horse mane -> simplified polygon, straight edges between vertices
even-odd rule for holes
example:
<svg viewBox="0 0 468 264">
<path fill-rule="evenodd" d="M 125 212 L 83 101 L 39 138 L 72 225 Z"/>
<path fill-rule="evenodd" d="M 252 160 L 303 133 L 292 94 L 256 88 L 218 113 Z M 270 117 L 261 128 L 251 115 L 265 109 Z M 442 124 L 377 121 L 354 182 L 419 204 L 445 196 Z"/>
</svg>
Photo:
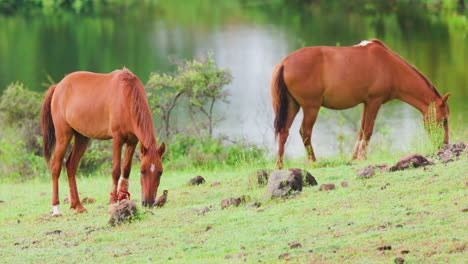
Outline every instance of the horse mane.
<svg viewBox="0 0 468 264">
<path fill-rule="evenodd" d="M 156 145 L 156 142 L 154 128 L 151 113 L 147 99 L 146 93 L 143 85 L 137 76 L 132 73 L 131 71 L 124 67 L 121 71 L 119 76 L 122 81 L 126 83 L 126 89 L 124 89 L 125 95 L 132 99 L 130 108 L 132 116 L 136 119 L 136 124 L 141 133 L 142 138 L 138 138 L 147 150 L 151 145 Z"/>
<path fill-rule="evenodd" d="M 368 41 L 378 44 L 383 47 L 389 51 L 398 58 L 402 61 L 408 66 L 416 73 L 420 76 L 419 77 L 423 79 L 423 80 L 430 89 L 436 94 L 438 98 L 441 98 L 441 96 L 435 87 L 426 76 L 425 76 L 414 66 L 409 63 L 403 58 L 392 50 L 387 47 L 383 42 L 377 39 L 372 39 Z"/>
</svg>

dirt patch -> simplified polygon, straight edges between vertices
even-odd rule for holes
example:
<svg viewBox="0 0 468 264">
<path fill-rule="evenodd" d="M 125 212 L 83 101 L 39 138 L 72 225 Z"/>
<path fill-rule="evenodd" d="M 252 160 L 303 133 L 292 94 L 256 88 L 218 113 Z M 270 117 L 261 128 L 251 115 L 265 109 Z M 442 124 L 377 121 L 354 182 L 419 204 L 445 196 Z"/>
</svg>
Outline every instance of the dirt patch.
<svg viewBox="0 0 468 264">
<path fill-rule="evenodd" d="M 137 213 L 137 208 L 136 204 L 133 200 L 129 200 L 125 199 L 120 201 L 116 204 L 111 205 L 109 212 L 111 216 L 110 215 L 109 223 L 112 227 L 113 226 L 120 224 L 129 220 Z"/>
<path fill-rule="evenodd" d="M 46 231 L 45 235 L 49 235 L 60 234 L 64 232 L 61 230 L 55 230 L 47 232 Z"/>
<path fill-rule="evenodd" d="M 335 184 L 323 184 L 319 187 L 319 191 L 327 191 L 335 189 Z"/>
<path fill-rule="evenodd" d="M 222 184 L 219 182 L 213 182 L 213 183 L 209 185 L 212 187 L 217 186 Z"/>
<path fill-rule="evenodd" d="M 383 164 L 375 164 L 369 165 L 363 168 L 357 172 L 357 176 L 358 176 L 361 178 L 369 178 L 375 175 L 376 171 L 377 171 L 381 172 L 379 173 L 388 172 L 390 168 L 389 167 L 386 163 L 381 163 Z"/>
<path fill-rule="evenodd" d="M 463 152 L 468 148 L 468 145 L 463 142 L 457 142 L 459 143 L 451 144 L 446 144 L 436 153 L 437 157 L 443 162 L 441 163 L 446 163 L 454 161 L 454 158 L 458 158 L 461 154 Z"/>
<path fill-rule="evenodd" d="M 280 254 L 278 258 L 281 259 L 289 260 L 291 258 L 289 253 L 285 252 L 287 253 L 284 253 Z"/>
<path fill-rule="evenodd" d="M 413 153 L 414 154 L 409 154 L 401 158 L 395 165 L 390 168 L 390 171 L 394 171 L 403 170 L 413 167 L 415 168 L 423 166 L 434 165 L 434 163 L 430 161 L 425 157 L 421 154 Z"/>
<path fill-rule="evenodd" d="M 86 197 L 82 199 L 82 204 L 92 204 L 96 202 L 96 200 L 94 198 Z"/>
<path fill-rule="evenodd" d="M 296 242 L 292 242 L 291 244 L 290 242 L 290 249 L 302 248 L 302 245 L 301 244 Z"/>
<path fill-rule="evenodd" d="M 206 182 L 204 178 L 203 177 L 198 175 L 198 176 L 195 177 L 189 180 L 188 185 L 198 185 L 202 184 Z"/>
<path fill-rule="evenodd" d="M 238 206 L 241 204 L 241 199 L 239 198 L 228 198 L 221 201 L 221 208 L 224 209 L 232 205 L 237 207 Z"/>
<path fill-rule="evenodd" d="M 345 188 L 349 187 L 349 183 L 345 181 L 341 183 L 341 186 Z"/>
</svg>

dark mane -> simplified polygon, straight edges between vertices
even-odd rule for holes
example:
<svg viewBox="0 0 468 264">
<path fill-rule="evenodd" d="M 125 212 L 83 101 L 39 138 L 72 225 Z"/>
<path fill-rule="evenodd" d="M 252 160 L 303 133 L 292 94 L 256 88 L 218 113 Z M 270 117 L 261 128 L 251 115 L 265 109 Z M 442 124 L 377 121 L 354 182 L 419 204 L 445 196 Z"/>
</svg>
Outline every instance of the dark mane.
<svg viewBox="0 0 468 264">
<path fill-rule="evenodd" d="M 398 58 L 400 59 L 416 73 L 420 76 L 429 88 L 436 94 L 438 98 L 441 98 L 441 96 L 435 87 L 426 76 L 425 76 L 414 66 L 409 63 L 399 55 L 390 49 L 381 41 L 377 39 L 372 39 L 368 41 L 370 41 L 372 42 L 380 45 L 388 50 Z"/>
<path fill-rule="evenodd" d="M 148 103 L 146 93 L 143 85 L 137 76 L 133 74 L 129 69 L 123 68 L 120 73 L 120 77 L 122 81 L 126 82 L 127 89 L 125 89 L 126 96 L 133 99 L 130 101 L 133 102 L 131 106 L 131 115 L 135 118 L 137 126 L 140 130 L 142 138 L 139 138 L 140 142 L 148 149 L 151 145 L 156 145 L 155 133 L 150 109 Z"/>
</svg>

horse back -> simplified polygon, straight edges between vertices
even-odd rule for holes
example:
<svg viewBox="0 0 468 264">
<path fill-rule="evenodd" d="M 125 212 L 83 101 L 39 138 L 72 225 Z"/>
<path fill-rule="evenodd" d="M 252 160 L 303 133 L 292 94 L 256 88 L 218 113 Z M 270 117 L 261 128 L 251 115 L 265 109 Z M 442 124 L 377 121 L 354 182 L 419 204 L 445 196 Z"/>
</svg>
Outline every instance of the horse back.
<svg viewBox="0 0 468 264">
<path fill-rule="evenodd" d="M 79 133 L 91 138 L 104 139 L 108 139 L 112 137 L 112 133 L 113 127 L 117 126 L 116 121 L 126 116 L 124 101 L 125 96 L 124 91 L 126 88 L 125 82 L 120 78 L 121 72 L 115 71 L 108 74 L 101 74 L 81 71 L 72 73 L 68 75 L 57 85 L 52 102 L 52 106 L 54 122 L 62 122 L 67 124 Z"/>
<path fill-rule="evenodd" d="M 301 105 L 313 105 L 319 104 L 332 109 L 344 109 L 352 107 L 374 97 L 387 97 L 391 94 L 392 70 L 392 61 L 384 47 L 374 43 L 366 46 L 342 47 L 331 47 L 323 46 L 303 48 L 291 54 L 283 60 L 284 78 L 289 91 Z"/>
</svg>

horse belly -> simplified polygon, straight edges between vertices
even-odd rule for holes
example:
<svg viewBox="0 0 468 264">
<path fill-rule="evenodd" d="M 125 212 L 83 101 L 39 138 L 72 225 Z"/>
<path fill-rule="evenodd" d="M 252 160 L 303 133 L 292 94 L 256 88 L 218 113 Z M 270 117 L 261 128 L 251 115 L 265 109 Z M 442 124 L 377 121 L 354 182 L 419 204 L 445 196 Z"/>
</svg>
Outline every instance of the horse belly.
<svg viewBox="0 0 468 264">
<path fill-rule="evenodd" d="M 87 137 L 94 139 L 108 139 L 112 138 L 112 135 L 110 127 L 110 119 L 108 114 L 104 107 L 98 107 L 94 106 L 94 107 L 71 108 L 67 108 L 66 119 L 69 125 L 75 130 L 81 134 Z"/>
<path fill-rule="evenodd" d="M 331 90 L 326 88 L 322 97 L 322 106 L 331 109 L 338 110 L 342 110 L 354 107 L 363 102 L 364 95 L 358 90 L 349 92 L 349 91 L 342 89 L 335 89 Z"/>
</svg>

